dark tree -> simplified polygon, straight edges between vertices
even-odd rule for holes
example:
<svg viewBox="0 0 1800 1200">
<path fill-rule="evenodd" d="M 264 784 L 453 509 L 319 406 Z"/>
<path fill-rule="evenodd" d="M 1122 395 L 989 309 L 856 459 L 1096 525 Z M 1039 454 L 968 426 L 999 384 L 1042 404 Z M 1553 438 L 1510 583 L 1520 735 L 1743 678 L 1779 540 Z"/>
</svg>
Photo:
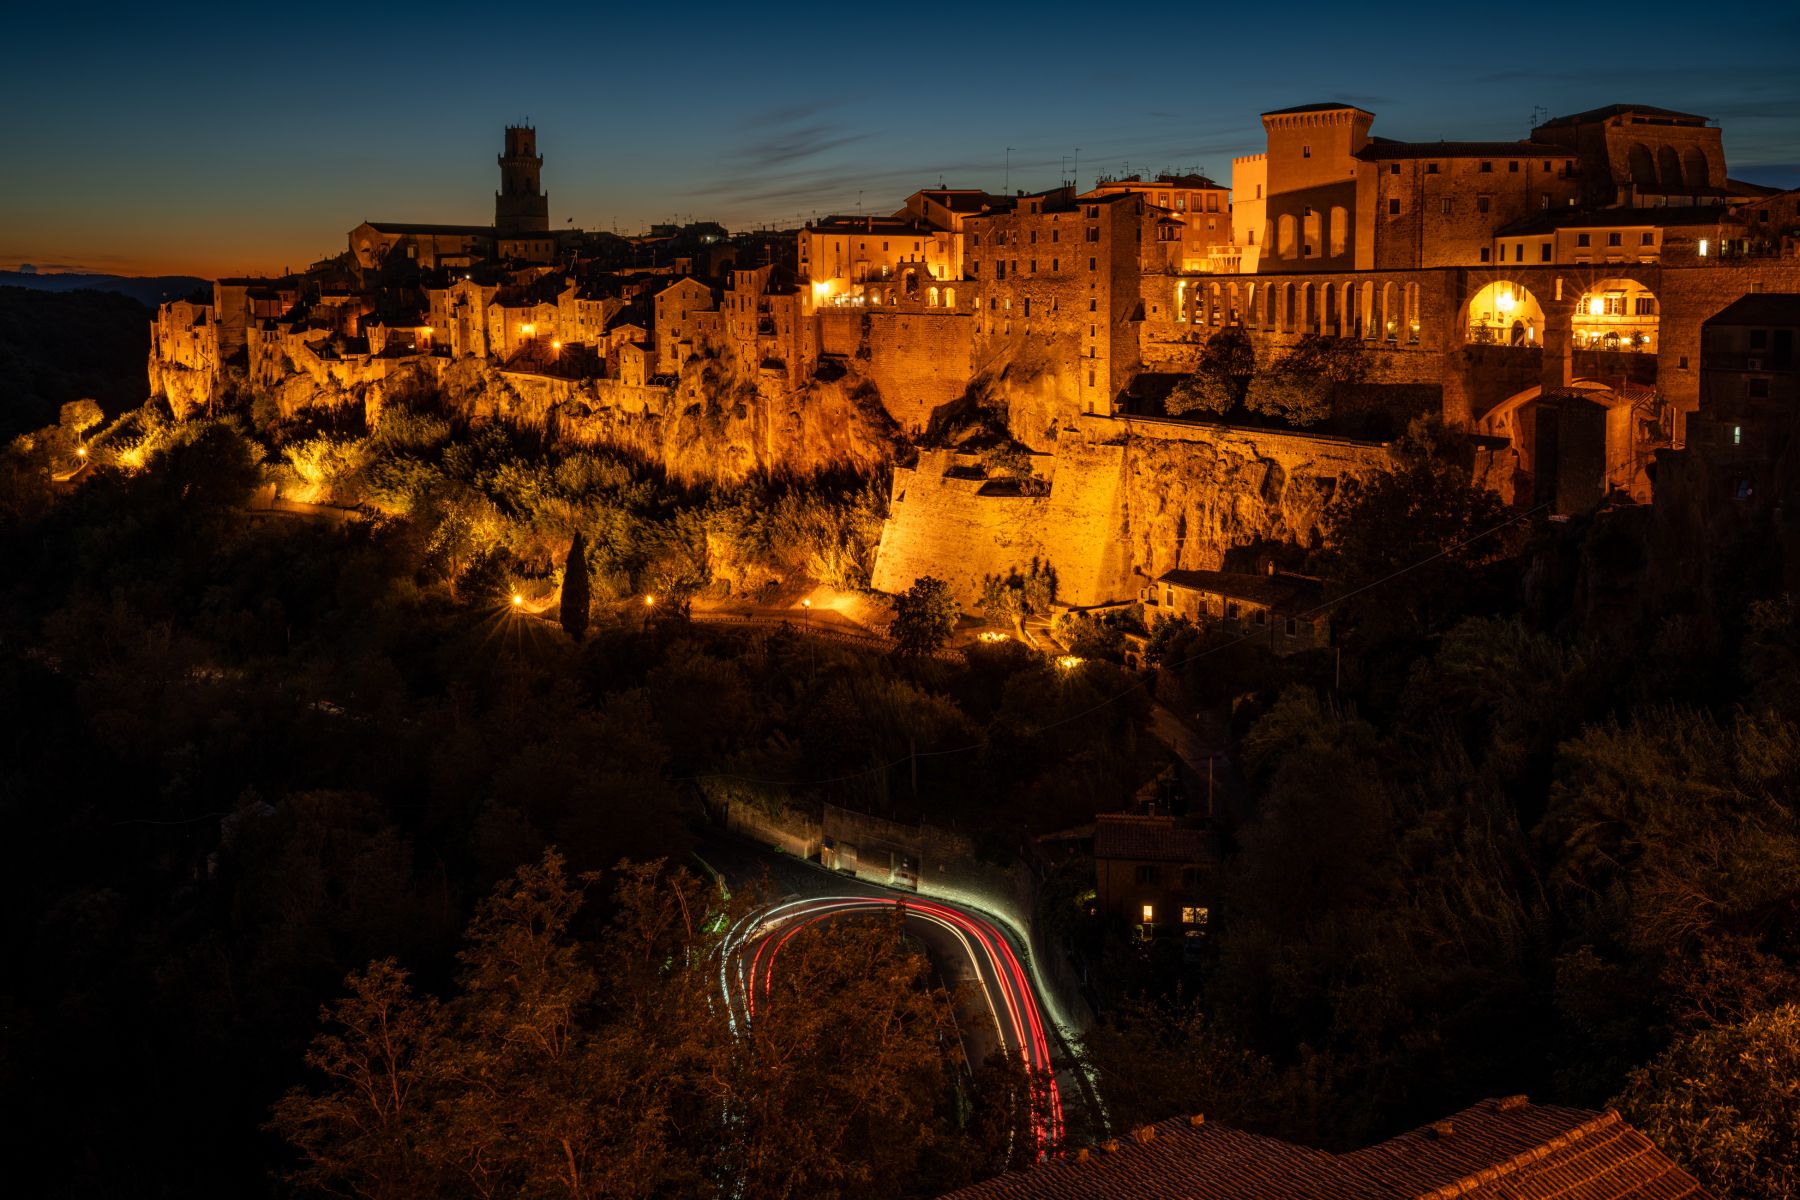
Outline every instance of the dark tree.
<svg viewBox="0 0 1800 1200">
<path fill-rule="evenodd" d="M 578 529 L 571 543 L 566 560 L 560 599 L 559 619 L 562 626 L 574 641 L 580 642 L 589 628 L 590 582 L 583 535 Z"/>
<path fill-rule="evenodd" d="M 931 576 L 922 576 L 895 600 L 896 615 L 889 631 L 901 654 L 908 656 L 925 656 L 934 653 L 947 643 L 954 629 L 959 610 L 947 584 Z"/>
</svg>

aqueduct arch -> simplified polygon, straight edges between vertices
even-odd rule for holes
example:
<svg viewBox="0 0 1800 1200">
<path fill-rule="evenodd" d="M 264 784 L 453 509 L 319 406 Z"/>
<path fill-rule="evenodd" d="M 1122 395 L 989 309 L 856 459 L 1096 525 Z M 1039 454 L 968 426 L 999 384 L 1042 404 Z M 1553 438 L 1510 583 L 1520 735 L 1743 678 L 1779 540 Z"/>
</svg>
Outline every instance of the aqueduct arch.
<svg viewBox="0 0 1800 1200">
<path fill-rule="evenodd" d="M 1497 279 L 1480 288 L 1470 297 L 1465 310 L 1469 340 L 1476 343 L 1526 346 L 1541 344 L 1545 318 L 1544 309 L 1536 296 L 1522 284 L 1510 279 Z"/>
</svg>

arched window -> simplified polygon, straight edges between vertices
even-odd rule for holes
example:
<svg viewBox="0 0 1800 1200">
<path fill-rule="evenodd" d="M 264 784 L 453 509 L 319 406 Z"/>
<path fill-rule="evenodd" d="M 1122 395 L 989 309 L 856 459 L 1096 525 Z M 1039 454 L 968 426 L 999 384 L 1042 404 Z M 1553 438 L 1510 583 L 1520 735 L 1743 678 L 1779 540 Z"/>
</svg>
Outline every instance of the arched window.
<svg viewBox="0 0 1800 1200">
<path fill-rule="evenodd" d="M 1700 147 L 1690 147 L 1683 153 L 1683 173 L 1690 192 L 1710 184 L 1710 174 L 1708 158 Z"/>
<path fill-rule="evenodd" d="M 944 307 L 954 309 L 956 304 L 955 297 L 955 293 L 953 288 L 945 288 L 943 293 L 944 299 Z"/>
<path fill-rule="evenodd" d="M 1657 185 L 1654 163 L 1649 149 L 1643 143 L 1635 143 L 1628 149 L 1628 166 L 1632 181 L 1640 190 L 1654 190 Z"/>
<path fill-rule="evenodd" d="M 1419 302 L 1420 289 L 1418 283 L 1408 283 L 1406 287 L 1407 339 L 1408 344 L 1418 344 L 1420 340 L 1421 324 Z"/>
<path fill-rule="evenodd" d="M 1395 308 L 1395 285 L 1391 282 L 1386 282 L 1382 285 L 1380 297 L 1380 312 L 1379 316 L 1382 340 L 1389 342 L 1397 342 L 1400 317 Z"/>
<path fill-rule="evenodd" d="M 1330 255 L 1334 257 L 1346 254 L 1348 234 L 1348 222 L 1347 209 L 1342 206 L 1333 206 L 1330 211 Z"/>
<path fill-rule="evenodd" d="M 1679 194 L 1685 189 L 1678 155 L 1674 147 L 1665 145 L 1659 148 L 1657 155 L 1658 175 L 1664 193 Z"/>
<path fill-rule="evenodd" d="M 939 307 L 939 289 L 935 286 L 928 287 L 928 307 Z"/>
<path fill-rule="evenodd" d="M 1278 255 L 1284 259 L 1293 259 L 1296 255 L 1296 225 L 1294 217 L 1290 214 L 1282 214 L 1278 220 Z"/>
<path fill-rule="evenodd" d="M 1296 298 L 1294 284 L 1289 283 L 1284 285 L 1281 309 L 1277 318 L 1277 329 L 1281 332 L 1290 332 L 1294 329 L 1296 322 L 1295 306 Z"/>
</svg>

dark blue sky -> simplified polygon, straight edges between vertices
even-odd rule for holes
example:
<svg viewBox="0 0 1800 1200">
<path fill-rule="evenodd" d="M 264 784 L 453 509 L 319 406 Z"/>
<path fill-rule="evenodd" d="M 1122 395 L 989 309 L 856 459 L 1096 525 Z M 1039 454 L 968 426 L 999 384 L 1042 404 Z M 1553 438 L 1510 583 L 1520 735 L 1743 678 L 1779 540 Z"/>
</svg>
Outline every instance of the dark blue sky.
<svg viewBox="0 0 1800 1200">
<path fill-rule="evenodd" d="M 453 222 L 491 221 L 502 125 L 529 115 L 538 128 L 553 222 L 635 231 L 656 220 L 712 217 L 734 228 L 846 210 L 888 211 L 918 185 L 1002 187 L 1008 145 L 1013 188 L 1053 186 L 1078 148 L 1082 184 L 1101 171 L 1199 167 L 1227 183 L 1231 156 L 1260 150 L 1260 111 L 1323 99 L 1351 101 L 1377 113 L 1376 133 L 1404 139 L 1524 137 L 1537 107 L 1552 116 L 1616 102 L 1656 104 L 1718 118 L 1734 178 L 1800 185 L 1800 17 L 1766 5 L 1754 14 L 1690 3 L 1520 9 L 1503 5 L 1151 6 L 1089 1 L 1081 4 L 502 6 L 133 5 L 116 11 L 44 2 L 6 20 L 10 60 L 1 76 L 0 269 L 24 263 L 136 273 L 274 271 L 342 250 L 345 231 L 365 218 Z"/>
</svg>

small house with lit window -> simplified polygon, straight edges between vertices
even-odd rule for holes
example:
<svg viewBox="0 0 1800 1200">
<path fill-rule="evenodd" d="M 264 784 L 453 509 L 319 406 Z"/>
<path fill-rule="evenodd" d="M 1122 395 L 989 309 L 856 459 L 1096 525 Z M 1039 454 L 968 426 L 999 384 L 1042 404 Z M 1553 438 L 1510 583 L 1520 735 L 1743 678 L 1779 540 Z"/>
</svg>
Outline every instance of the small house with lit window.
<svg viewBox="0 0 1800 1200">
<path fill-rule="evenodd" d="M 1235 633 L 1253 635 L 1251 640 L 1273 653 L 1283 655 L 1327 646 L 1330 639 L 1329 619 L 1319 579 L 1278 571 L 1272 567 L 1264 573 L 1177 569 L 1165 572 L 1141 591 L 1147 619 L 1183 617 L 1201 626 L 1213 626 Z"/>
<path fill-rule="evenodd" d="M 1096 816 L 1093 850 L 1096 878 L 1096 902 L 1101 913 L 1120 916 L 1146 938 L 1162 933 L 1201 936 L 1208 930 L 1216 898 L 1218 853 L 1216 837 L 1208 831 L 1181 826 L 1173 816 L 1114 813 Z"/>
<path fill-rule="evenodd" d="M 1733 502 L 1769 499 L 1778 463 L 1787 448 L 1800 402 L 1800 294 L 1756 293 L 1742 297 L 1702 324 L 1699 410 L 1687 417 L 1687 452 L 1710 472 L 1709 490 L 1724 490 Z"/>
</svg>

